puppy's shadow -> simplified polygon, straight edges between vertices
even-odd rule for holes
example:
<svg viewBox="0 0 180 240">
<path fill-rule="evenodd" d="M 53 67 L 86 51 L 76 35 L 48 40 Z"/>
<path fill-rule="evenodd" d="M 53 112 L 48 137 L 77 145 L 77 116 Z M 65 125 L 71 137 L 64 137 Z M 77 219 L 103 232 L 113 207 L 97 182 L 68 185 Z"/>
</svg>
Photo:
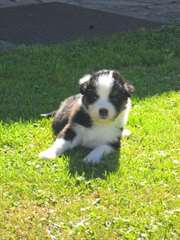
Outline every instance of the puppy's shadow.
<svg viewBox="0 0 180 240">
<path fill-rule="evenodd" d="M 85 177 L 86 179 L 101 178 L 106 178 L 110 173 L 115 172 L 119 169 L 119 167 L 120 149 L 108 155 L 103 157 L 100 163 L 94 164 L 84 163 L 83 159 L 91 150 L 85 148 L 81 148 L 79 149 L 75 149 L 73 150 L 68 154 L 69 158 L 69 171 L 72 176 L 77 176 L 77 175 Z"/>
</svg>

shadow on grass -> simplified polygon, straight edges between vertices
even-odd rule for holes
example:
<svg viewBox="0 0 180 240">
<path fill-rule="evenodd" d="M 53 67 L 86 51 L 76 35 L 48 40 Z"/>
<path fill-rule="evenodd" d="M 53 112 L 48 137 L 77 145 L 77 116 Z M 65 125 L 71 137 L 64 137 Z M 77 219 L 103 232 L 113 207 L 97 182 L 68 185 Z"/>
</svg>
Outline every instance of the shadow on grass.
<svg viewBox="0 0 180 240">
<path fill-rule="evenodd" d="M 77 42 L 64 45 L 40 46 L 35 46 L 31 48 L 24 48 L 0 54 L 0 119 L 5 122 L 36 120 L 40 118 L 40 114 L 55 110 L 59 105 L 60 101 L 69 96 L 79 92 L 78 85 L 78 79 L 83 75 L 93 71 L 105 68 L 120 70 L 125 77 L 134 84 L 136 89 L 135 96 L 140 99 L 151 96 L 161 94 L 168 91 L 175 91 L 180 89 L 179 80 L 180 48 L 179 37 L 180 28 L 176 27 L 172 28 L 166 28 L 159 31 L 130 33 L 121 35 L 115 35 L 110 39 L 101 39 L 94 41 Z"/>
<path fill-rule="evenodd" d="M 77 149 L 79 150 L 76 149 L 72 151 L 68 154 L 69 160 L 68 165 L 69 171 L 72 176 L 82 176 L 86 179 L 101 178 L 105 179 L 110 173 L 118 171 L 119 167 L 119 160 L 120 156 L 119 155 L 119 151 L 117 151 L 104 157 L 103 158 L 100 163 L 96 164 L 88 164 L 84 162 L 82 160 L 91 150 L 83 148 Z"/>
</svg>

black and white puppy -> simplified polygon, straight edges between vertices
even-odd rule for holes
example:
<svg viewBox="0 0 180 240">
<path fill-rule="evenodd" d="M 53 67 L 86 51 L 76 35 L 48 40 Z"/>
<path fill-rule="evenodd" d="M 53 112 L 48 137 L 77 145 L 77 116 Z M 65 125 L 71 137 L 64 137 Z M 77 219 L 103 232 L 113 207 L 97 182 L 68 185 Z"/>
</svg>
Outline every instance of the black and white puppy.
<svg viewBox="0 0 180 240">
<path fill-rule="evenodd" d="M 128 81 L 124 80 L 118 71 L 110 70 L 102 70 L 92 74 L 88 74 L 81 78 L 79 82 L 80 86 L 80 94 L 75 95 L 68 98 L 63 102 L 61 104 L 58 110 L 54 112 L 55 116 L 52 125 L 52 127 L 57 137 L 52 146 L 39 154 L 39 158 L 49 159 L 53 159 L 65 152 L 66 150 L 71 149 L 79 145 L 87 147 L 92 149 L 89 154 L 85 157 L 84 161 L 91 163 L 97 163 L 101 160 L 102 156 L 111 153 L 112 151 L 120 146 L 120 140 L 121 136 L 130 134 L 128 130 L 123 130 L 128 119 L 128 114 L 131 107 L 131 102 L 130 98 L 135 88 Z"/>
</svg>

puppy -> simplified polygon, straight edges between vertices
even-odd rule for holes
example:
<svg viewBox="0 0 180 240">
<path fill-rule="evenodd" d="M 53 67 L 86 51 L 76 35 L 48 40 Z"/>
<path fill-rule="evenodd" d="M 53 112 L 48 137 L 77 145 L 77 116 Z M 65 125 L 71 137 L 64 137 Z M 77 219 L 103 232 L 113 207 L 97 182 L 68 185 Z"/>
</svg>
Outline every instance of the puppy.
<svg viewBox="0 0 180 240">
<path fill-rule="evenodd" d="M 92 149 L 88 155 L 83 160 L 89 163 L 98 163 L 101 159 L 103 155 L 109 154 L 116 149 L 120 147 L 120 138 L 124 135 L 128 135 L 131 133 L 127 130 L 123 130 L 128 119 L 128 114 L 131 107 L 131 102 L 130 98 L 135 88 L 128 81 L 124 80 L 118 71 L 110 70 L 99 70 L 101 71 L 86 75 L 79 80 L 80 90 L 80 94 L 75 95 L 68 98 L 62 103 L 57 111 L 42 115 L 45 116 L 54 115 L 54 119 L 52 125 L 53 130 L 57 137 L 54 143 L 46 150 L 39 154 L 39 158 L 49 159 L 53 159 L 64 153 L 66 150 L 71 149 L 79 145 L 87 147 Z"/>
</svg>

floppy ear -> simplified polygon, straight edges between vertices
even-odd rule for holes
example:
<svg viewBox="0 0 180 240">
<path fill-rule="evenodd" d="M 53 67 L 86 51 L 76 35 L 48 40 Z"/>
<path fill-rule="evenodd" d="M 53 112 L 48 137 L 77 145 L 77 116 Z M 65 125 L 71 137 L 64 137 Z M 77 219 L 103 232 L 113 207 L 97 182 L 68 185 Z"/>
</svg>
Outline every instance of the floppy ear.
<svg viewBox="0 0 180 240">
<path fill-rule="evenodd" d="M 80 89 L 80 93 L 83 94 L 84 94 L 86 90 L 90 79 L 92 75 L 90 74 L 88 74 L 84 76 L 79 80 Z"/>
<path fill-rule="evenodd" d="M 134 92 L 135 90 L 134 86 L 127 81 L 124 83 L 125 90 L 127 91 L 127 92 L 130 97 Z"/>
<path fill-rule="evenodd" d="M 121 76 L 120 72 L 115 70 L 114 72 L 113 70 L 113 75 L 114 79 L 117 79 L 121 85 L 124 85 L 125 90 L 130 98 L 130 96 L 131 96 L 135 89 L 133 85 L 128 82 L 129 81 L 125 79 Z"/>
</svg>

